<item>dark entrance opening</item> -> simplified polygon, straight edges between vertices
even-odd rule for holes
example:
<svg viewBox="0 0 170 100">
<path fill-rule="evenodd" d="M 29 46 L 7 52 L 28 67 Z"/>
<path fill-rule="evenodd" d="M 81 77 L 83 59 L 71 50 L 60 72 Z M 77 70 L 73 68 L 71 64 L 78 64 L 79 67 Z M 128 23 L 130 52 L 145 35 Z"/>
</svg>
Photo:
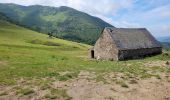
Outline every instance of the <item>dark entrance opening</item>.
<svg viewBox="0 0 170 100">
<path fill-rule="evenodd" d="M 91 50 L 91 58 L 94 58 L 94 50 Z"/>
</svg>

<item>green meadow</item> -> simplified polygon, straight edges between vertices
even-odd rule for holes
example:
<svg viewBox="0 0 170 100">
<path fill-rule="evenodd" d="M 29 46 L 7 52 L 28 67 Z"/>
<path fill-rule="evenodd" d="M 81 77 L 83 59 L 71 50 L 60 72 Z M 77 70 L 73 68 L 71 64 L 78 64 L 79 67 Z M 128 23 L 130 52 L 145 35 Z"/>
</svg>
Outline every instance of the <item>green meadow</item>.
<svg viewBox="0 0 170 100">
<path fill-rule="evenodd" d="M 88 49 L 92 46 L 84 44 L 73 42 L 55 38 L 51 38 L 47 35 L 30 30 L 10 23 L 9 22 L 0 20 L 0 90 L 0 99 L 14 99 L 29 100 L 32 98 L 38 98 L 44 100 L 71 100 L 75 97 L 68 94 L 69 87 L 76 87 L 74 86 L 68 86 L 78 80 L 81 82 L 82 73 L 84 73 L 86 78 L 85 79 L 89 81 L 95 81 L 95 85 L 96 84 L 101 82 L 106 85 L 115 83 L 123 88 L 129 89 L 131 87 L 131 84 L 138 84 L 138 80 L 146 79 L 154 77 L 159 80 L 165 80 L 168 82 L 170 82 L 169 78 L 161 75 L 170 74 L 170 66 L 165 64 L 170 60 L 170 50 L 164 50 L 162 54 L 156 56 L 148 57 L 143 59 L 122 61 L 100 61 L 88 58 Z M 55 82 L 60 83 L 64 82 L 65 85 L 61 87 L 56 87 Z M 114 74 L 114 77 L 109 76 Z M 112 100 L 112 97 L 109 98 Z"/>
<path fill-rule="evenodd" d="M 119 61 L 100 61 L 88 59 L 87 54 L 88 56 L 88 50 L 91 46 L 85 44 L 77 43 L 60 39 L 54 38 L 49 38 L 48 35 L 43 34 L 32 31 L 10 23 L 5 21 L 0 21 L 0 85 L 12 85 L 16 84 L 17 80 L 21 78 L 30 78 L 28 79 L 37 78 L 49 78 L 53 77 L 57 80 L 65 81 L 77 77 L 80 71 L 85 70 L 91 72 L 95 72 L 97 76 L 94 80 L 100 81 L 104 81 L 103 75 L 110 72 L 118 72 L 126 74 L 127 76 L 131 76 L 131 75 L 143 78 L 147 78 L 153 76 L 157 76 L 153 72 L 161 71 L 170 73 L 170 67 L 163 67 L 155 66 L 151 68 L 144 65 L 146 62 L 153 61 L 166 61 L 170 60 L 170 51 L 166 50 L 160 55 L 137 60 Z M 71 72 L 65 75 L 60 75 L 61 72 Z M 152 71 L 153 73 L 148 73 L 148 71 Z"/>
</svg>

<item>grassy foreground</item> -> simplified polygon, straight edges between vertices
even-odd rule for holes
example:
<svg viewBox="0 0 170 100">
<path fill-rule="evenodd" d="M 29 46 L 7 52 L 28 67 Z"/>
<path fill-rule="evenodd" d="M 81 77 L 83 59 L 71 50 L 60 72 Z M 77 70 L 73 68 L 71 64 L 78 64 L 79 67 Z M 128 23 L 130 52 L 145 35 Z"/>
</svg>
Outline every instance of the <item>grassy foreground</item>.
<svg viewBox="0 0 170 100">
<path fill-rule="evenodd" d="M 134 75 L 142 77 L 146 77 L 150 74 L 146 70 L 159 70 L 163 71 L 170 72 L 170 68 L 161 67 L 157 67 L 150 69 L 142 64 L 148 61 L 165 61 L 170 60 L 170 51 L 164 51 L 164 54 L 152 57 L 143 59 L 145 60 L 134 60 L 117 62 L 115 61 L 101 61 L 91 60 L 87 58 L 87 50 L 90 46 L 88 45 L 77 43 L 72 42 L 54 38 L 50 40 L 47 35 L 45 35 L 14 25 L 4 21 L 0 21 L 0 84 L 8 85 L 15 84 L 17 79 L 22 78 L 35 78 L 54 77 L 60 80 L 65 80 L 76 77 L 81 70 L 93 71 L 97 73 L 99 77 L 96 79 L 102 80 L 102 73 L 115 72 L 121 72 L 130 75 Z M 68 75 L 62 76 L 58 74 L 61 72 L 65 72 L 67 71 L 72 72 Z"/>
</svg>

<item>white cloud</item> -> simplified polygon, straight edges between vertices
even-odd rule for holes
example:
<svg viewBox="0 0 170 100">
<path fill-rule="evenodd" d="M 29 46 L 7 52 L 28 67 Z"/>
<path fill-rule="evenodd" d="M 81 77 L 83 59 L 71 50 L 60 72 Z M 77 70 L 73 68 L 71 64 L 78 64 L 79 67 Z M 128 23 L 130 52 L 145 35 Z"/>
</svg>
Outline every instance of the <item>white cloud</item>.
<svg viewBox="0 0 170 100">
<path fill-rule="evenodd" d="M 29 5 L 33 5 L 38 4 L 42 5 L 55 6 L 67 6 L 86 12 L 92 14 L 111 15 L 110 14 L 112 15 L 116 13 L 119 9 L 123 8 L 127 8 L 131 6 L 133 1 L 134 0 L 120 0 L 122 1 L 114 0 L 1 0 L 0 2 L 3 3 L 14 3 L 28 6 Z"/>
<path fill-rule="evenodd" d="M 161 25 L 163 24 L 159 25 L 155 25 L 149 28 L 151 32 L 156 33 L 154 35 L 158 37 L 158 36 L 162 35 L 160 36 L 170 36 L 170 24 Z"/>
<path fill-rule="evenodd" d="M 162 18 L 160 19 L 170 17 L 170 11 L 169 13 L 170 7 L 170 3 L 169 5 L 165 5 L 165 6 L 158 7 L 149 11 L 145 12 L 141 15 L 143 18 L 148 20 L 154 18 L 159 19 L 157 18 Z"/>
<path fill-rule="evenodd" d="M 113 23 L 116 27 L 123 28 L 139 28 L 144 27 L 139 24 L 134 22 L 129 22 L 125 20 L 121 21 L 113 21 Z"/>
</svg>

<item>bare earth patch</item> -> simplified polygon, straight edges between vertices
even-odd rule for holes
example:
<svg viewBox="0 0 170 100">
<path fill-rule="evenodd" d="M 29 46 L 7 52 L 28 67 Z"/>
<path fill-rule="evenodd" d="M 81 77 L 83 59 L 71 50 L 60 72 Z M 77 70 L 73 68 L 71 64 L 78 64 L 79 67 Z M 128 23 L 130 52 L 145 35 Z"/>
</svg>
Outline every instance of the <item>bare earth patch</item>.
<svg viewBox="0 0 170 100">
<path fill-rule="evenodd" d="M 70 96 L 74 99 L 72 100 L 103 100 L 107 98 L 111 97 L 114 92 L 111 89 L 112 85 L 100 83 L 90 82 L 88 80 L 84 79 L 79 79 L 81 80 L 76 80 L 78 81 L 71 83 L 74 84 L 70 87 L 69 87 L 67 92 L 69 96 Z"/>
<path fill-rule="evenodd" d="M 170 98 L 170 83 L 166 82 L 161 82 L 161 81 L 157 79 L 153 79 L 141 80 L 137 82 L 140 84 L 134 84 L 129 86 L 129 88 L 124 88 L 119 85 L 112 83 L 114 84 L 104 84 L 101 82 L 97 83 L 93 82 L 88 82 L 90 81 L 82 79 L 71 83 L 69 84 L 73 84 L 69 86 L 67 91 L 68 95 L 72 97 L 73 99 L 74 100 L 169 100 Z"/>
<path fill-rule="evenodd" d="M 79 77 L 76 79 L 71 80 L 64 82 L 59 82 L 57 81 L 53 83 L 54 87 L 62 87 L 66 89 L 69 96 L 72 97 L 73 100 L 170 100 L 170 82 L 169 82 L 155 78 L 156 77 L 140 80 L 136 80 L 135 84 L 128 84 L 129 87 L 127 88 L 122 87 L 114 82 L 112 80 L 112 83 L 106 84 L 102 82 L 97 82 L 93 80 L 87 80 L 87 79 L 83 77 L 87 76 L 92 75 L 92 76 L 94 75 L 89 72 L 83 71 L 84 72 L 80 72 Z M 113 75 L 113 73 L 108 74 L 111 76 L 110 78 L 114 77 L 114 75 L 121 77 L 123 74 L 117 73 Z"/>
<path fill-rule="evenodd" d="M 0 66 L 4 66 L 8 64 L 7 63 L 6 61 L 0 61 Z"/>
<path fill-rule="evenodd" d="M 49 99 L 58 100 L 170 100 L 170 82 L 164 79 L 168 79 L 170 78 L 170 74 L 165 74 L 161 73 L 161 79 L 154 77 L 143 79 L 139 79 L 133 78 L 128 80 L 124 80 L 128 87 L 123 87 L 119 84 L 117 84 L 115 80 L 112 80 L 116 77 L 118 81 L 127 76 L 123 75 L 125 74 L 110 72 L 112 73 L 104 73 L 105 75 L 103 77 L 107 78 L 108 83 L 106 83 L 102 81 L 97 81 L 92 78 L 96 78 L 96 73 L 94 72 L 84 71 L 80 71 L 80 72 L 77 78 L 69 79 L 71 80 L 62 81 L 56 80 L 52 78 L 42 78 L 43 82 L 38 83 L 40 79 L 34 80 L 27 80 L 21 79 L 18 81 L 18 85 L 14 86 L 0 86 L 0 100 L 45 100 Z M 49 84 L 45 82 L 50 81 Z M 18 92 L 19 90 L 19 94 L 17 94 Z M 64 71 L 63 74 L 65 74 Z M 22 90 L 25 89 L 24 91 Z M 61 96 L 58 95 L 60 94 Z"/>
<path fill-rule="evenodd" d="M 138 80 L 137 83 L 139 84 L 128 84 L 129 86 L 129 88 L 124 88 L 114 83 L 110 84 L 104 84 L 103 82 L 99 82 L 91 81 L 84 79 L 72 80 L 65 82 L 59 83 L 54 85 L 58 87 L 63 87 L 68 90 L 67 91 L 68 95 L 74 99 L 72 100 L 170 100 L 170 83 L 154 78 L 150 78 L 152 79 Z"/>
</svg>

